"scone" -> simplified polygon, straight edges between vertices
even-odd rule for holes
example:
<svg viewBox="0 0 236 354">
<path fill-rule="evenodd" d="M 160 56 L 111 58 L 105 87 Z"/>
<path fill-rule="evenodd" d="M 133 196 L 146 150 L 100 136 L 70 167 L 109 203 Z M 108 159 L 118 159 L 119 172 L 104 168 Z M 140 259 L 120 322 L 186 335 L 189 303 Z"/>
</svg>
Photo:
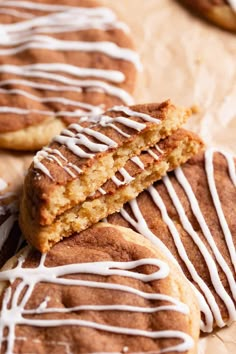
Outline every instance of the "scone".
<svg viewBox="0 0 236 354">
<path fill-rule="evenodd" d="M 49 143 L 52 137 L 57 134 L 66 126 L 85 114 L 98 114 L 116 104 L 133 104 L 132 95 L 135 83 L 136 73 L 140 66 L 139 57 L 133 49 L 133 45 L 126 25 L 120 22 L 112 10 L 101 5 L 100 1 L 88 0 L 45 0 L 23 1 L 19 0 L 0 2 L 0 35 L 1 39 L 0 54 L 0 147 L 21 150 L 36 150 Z"/>
<path fill-rule="evenodd" d="M 40 225 L 50 225 L 56 217 L 73 206 L 84 201 L 90 194 L 95 192 L 107 179 L 111 178 L 118 169 L 124 166 L 128 159 L 138 154 L 143 150 L 155 144 L 161 139 L 169 135 L 183 124 L 189 116 L 190 111 L 176 107 L 169 101 L 159 104 L 138 105 L 131 107 L 115 106 L 103 115 L 89 117 L 84 117 L 80 123 L 70 125 L 68 129 L 62 131 L 61 135 L 54 137 L 50 145 L 37 153 L 25 179 L 24 194 L 24 199 L 30 211 L 32 219 L 37 220 Z"/>
<path fill-rule="evenodd" d="M 74 206 L 60 215 L 49 225 L 40 225 L 37 219 L 31 219 L 30 210 L 27 206 L 27 201 L 24 196 L 21 205 L 21 211 L 20 224 L 27 241 L 43 252 L 48 251 L 54 244 L 62 239 L 71 235 L 75 232 L 79 232 L 85 229 L 104 218 L 113 213 L 120 210 L 124 203 L 136 197 L 142 191 L 155 181 L 159 179 L 167 173 L 186 161 L 200 151 L 203 146 L 203 144 L 199 137 L 192 133 L 182 129 L 179 129 L 171 135 L 146 151 L 144 151 L 138 156 L 132 158 L 126 162 L 125 166 L 121 168 L 118 172 L 95 192 L 87 197 L 85 201 Z"/>
<path fill-rule="evenodd" d="M 179 267 L 191 283 L 198 298 L 202 315 L 202 322 L 201 327 L 203 331 L 210 332 L 216 327 L 224 327 L 236 319 L 235 301 L 236 297 L 236 275 L 235 271 L 236 263 L 236 255 L 235 251 L 236 243 L 236 187 L 235 160 L 229 153 L 208 149 L 203 153 L 198 155 L 150 187 L 135 199 L 125 205 L 120 212 L 108 218 L 110 223 L 126 226 L 130 226 L 145 236 L 168 255 Z"/>
<path fill-rule="evenodd" d="M 18 197 L 10 192 L 6 182 L 0 177 L 0 267 L 13 255 L 14 255 L 18 248 L 20 244 L 20 236 L 21 232 L 20 231 L 17 223 L 18 213 Z"/>
<path fill-rule="evenodd" d="M 225 29 L 236 32 L 236 0 L 180 0 L 184 3 L 190 7 L 198 12 L 212 22 Z"/>
<path fill-rule="evenodd" d="M 191 287 L 178 270 L 162 252 L 141 236 L 129 229 L 106 224 L 100 224 L 57 244 L 49 253 L 42 255 L 29 247 L 10 260 L 0 272 L 1 312 L 0 316 L 1 342 L 1 353 L 146 353 L 196 353 L 199 333 L 200 314 L 197 302 Z"/>
</svg>

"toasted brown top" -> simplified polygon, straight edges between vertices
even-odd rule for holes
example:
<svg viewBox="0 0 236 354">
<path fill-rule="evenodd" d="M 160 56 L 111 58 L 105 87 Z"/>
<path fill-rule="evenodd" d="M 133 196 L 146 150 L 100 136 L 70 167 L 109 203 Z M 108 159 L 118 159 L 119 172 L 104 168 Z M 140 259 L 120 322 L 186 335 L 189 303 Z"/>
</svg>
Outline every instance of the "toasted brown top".
<svg viewBox="0 0 236 354">
<path fill-rule="evenodd" d="M 80 115 L 100 108 L 100 111 L 115 104 L 129 103 L 133 102 L 130 94 L 134 90 L 136 71 L 135 64 L 138 60 L 135 53 L 127 54 L 121 51 L 125 48 L 129 51 L 133 49 L 133 45 L 124 25 L 117 20 L 115 14 L 109 8 L 100 8 L 101 4 L 97 1 L 91 0 L 59 0 L 55 2 L 48 0 L 34 0 L 31 8 L 26 7 L 19 1 L 13 6 L 5 3 L 0 6 L 0 21 L 3 25 L 1 30 L 5 31 L 4 24 L 12 26 L 8 29 L 4 38 L 6 45 L 2 44 L 0 54 L 0 65 L 8 65 L 1 69 L 0 106 L 6 108 L 0 112 L 0 133 L 20 130 L 32 125 L 36 125 L 51 117 L 61 118 L 67 124 L 78 119 Z M 83 12 L 83 8 L 91 8 L 99 7 L 98 13 Z M 67 6 L 74 7 L 75 11 L 66 8 L 60 10 L 57 6 Z M 38 4 L 51 5 L 50 11 L 45 8 Z M 93 69 L 100 69 L 104 71 L 96 74 Z M 70 113 L 77 111 L 77 115 L 71 118 Z M 45 17 L 44 24 L 40 25 L 41 17 Z M 136 57 L 134 61 L 129 59 L 129 55 Z M 88 45 L 90 50 L 84 48 L 83 44 Z M 84 103 L 93 105 L 85 108 Z M 76 47 L 81 41 L 82 47 Z M 15 112 L 15 108 L 23 112 Z M 104 47 L 101 42 L 107 42 Z M 78 73 L 77 68 L 82 68 Z M 92 69 L 86 72 L 84 69 Z M 33 66 L 27 68 L 28 64 Z M 88 80 L 92 80 L 89 84 Z"/>
<path fill-rule="evenodd" d="M 139 235 L 127 229 L 101 224 L 58 244 L 46 255 L 46 259 L 42 258 L 39 253 L 28 248 L 21 255 L 18 262 L 21 280 L 14 280 L 17 276 L 13 267 L 17 264 L 17 258 L 12 259 L 4 268 L 0 275 L 1 280 L 12 278 L 12 285 L 8 285 L 8 292 L 2 292 L 1 300 L 6 299 L 6 293 L 11 294 L 15 300 L 17 296 L 16 290 L 31 282 L 29 275 L 34 268 L 33 287 L 26 293 L 20 293 L 19 297 L 25 304 L 23 309 L 21 305 L 16 309 L 12 303 L 8 305 L 10 311 L 13 315 L 11 322 L 15 334 L 11 337 L 6 334 L 6 340 L 1 343 L 4 352 L 7 346 L 13 348 L 15 353 L 36 351 L 49 352 L 50 348 L 63 351 L 62 344 L 73 353 L 108 352 L 156 352 L 164 348 L 175 346 L 186 340 L 186 347 L 180 352 L 187 353 L 194 353 L 196 348 L 189 338 L 181 338 L 182 334 L 197 339 L 199 327 L 198 309 L 193 295 L 189 286 L 173 265 L 159 250 L 154 248 L 144 239 Z M 176 302 L 176 311 L 159 307 L 173 304 L 172 301 Z M 161 294 L 170 298 L 157 300 L 148 297 L 157 297 Z M 99 309 L 86 309 L 87 306 L 106 306 Z M 155 272 L 162 272 L 155 275 L 149 281 L 146 275 L 151 275 Z M 22 318 L 27 319 L 27 323 L 20 325 Z M 4 313 L 5 305 L 3 301 L 1 307 Z M 131 331 L 137 330 L 145 331 L 140 333 Z M 41 269 L 37 268 L 41 259 Z M 3 322 L 7 326 L 8 318 Z M 161 338 L 149 338 L 156 335 Z M 167 331 L 174 330 L 174 335 Z M 178 353 L 174 348 L 171 353 Z M 117 306 L 112 310 L 109 306 Z M 121 308 L 128 305 L 129 309 Z M 190 311 L 185 314 L 188 306 Z M 160 311 L 154 311 L 155 306 Z M 181 305 L 179 301 L 188 305 Z M 50 326 L 53 320 L 54 326 Z M 133 260 L 137 262 L 132 265 Z"/>
<path fill-rule="evenodd" d="M 140 194 L 134 202 L 127 203 L 120 215 L 119 212 L 108 218 L 109 222 L 125 226 L 131 226 L 150 239 L 155 243 L 160 239 L 176 259 L 187 277 L 204 296 L 209 304 L 208 308 L 209 314 L 203 309 L 204 301 L 201 306 L 202 318 L 207 324 L 202 329 L 206 331 L 212 330 L 211 320 L 215 326 L 223 326 L 227 322 L 231 322 L 236 314 L 233 294 L 236 290 L 235 280 L 236 276 L 234 267 L 235 263 L 236 227 L 235 212 L 236 214 L 235 163 L 233 157 L 228 154 L 224 155 L 219 152 L 213 153 L 213 150 L 207 149 L 205 155 L 202 153 L 191 159 L 174 173 L 170 173 L 161 181 L 156 183 L 146 191 Z M 213 316 L 214 298 L 218 308 Z M 212 203 L 214 198 L 216 205 Z M 191 271 L 191 263 L 194 267 Z M 214 162 L 212 166 L 212 155 Z"/>
</svg>

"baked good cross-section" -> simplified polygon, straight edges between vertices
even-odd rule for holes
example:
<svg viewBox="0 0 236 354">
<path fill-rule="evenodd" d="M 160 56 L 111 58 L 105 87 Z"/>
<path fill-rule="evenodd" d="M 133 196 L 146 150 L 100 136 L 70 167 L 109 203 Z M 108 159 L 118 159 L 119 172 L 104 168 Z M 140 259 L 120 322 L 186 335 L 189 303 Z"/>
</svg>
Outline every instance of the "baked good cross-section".
<svg viewBox="0 0 236 354">
<path fill-rule="evenodd" d="M 183 124 L 189 116 L 189 111 L 175 106 L 169 101 L 159 104 L 138 105 L 131 107 L 115 106 L 103 115 L 98 115 L 82 118 L 79 123 L 70 125 L 68 129 L 62 131 L 61 135 L 54 137 L 50 145 L 37 153 L 25 179 L 24 194 L 24 199 L 31 214 L 32 219 L 37 219 L 40 225 L 48 225 L 61 213 L 86 199 L 90 194 L 95 192 L 107 179 L 112 177 L 119 168 L 123 167 L 128 159 L 139 154 L 143 150 L 148 148 L 169 135 Z"/>
<path fill-rule="evenodd" d="M 167 173 L 186 161 L 200 151 L 203 146 L 201 139 L 194 134 L 183 129 L 179 129 L 171 135 L 146 151 L 141 152 L 140 156 L 131 157 L 131 159 L 108 180 L 94 193 L 88 196 L 84 202 L 80 203 L 65 211 L 60 215 L 49 225 L 40 225 L 36 219 L 32 220 L 29 209 L 27 207 L 27 202 L 22 201 L 21 210 L 21 226 L 26 238 L 30 243 L 43 252 L 47 251 L 54 244 L 58 242 L 62 239 L 71 235 L 75 232 L 79 232 L 115 212 L 120 210 L 124 203 L 134 198 L 147 187 L 155 181 L 159 179 Z"/>
<path fill-rule="evenodd" d="M 145 236 L 168 255 L 179 267 L 191 283 L 198 298 L 202 315 L 201 329 L 206 332 L 210 332 L 215 328 L 220 328 L 230 324 L 236 319 L 236 219 L 236 186 L 235 159 L 228 152 L 220 151 L 209 148 L 203 153 L 198 154 L 173 172 L 168 174 L 160 181 L 154 184 L 136 198 L 125 205 L 120 212 L 108 217 L 108 222 L 132 228 Z"/>
<path fill-rule="evenodd" d="M 65 353 L 151 353 L 170 353 L 197 354 L 197 342 L 199 334 L 200 313 L 194 293 L 186 280 L 171 261 L 142 236 L 129 229 L 102 223 L 62 241 L 47 253 L 43 255 L 29 247 L 27 247 L 5 264 L 0 273 L 0 341 L 1 353 Z"/>
</svg>

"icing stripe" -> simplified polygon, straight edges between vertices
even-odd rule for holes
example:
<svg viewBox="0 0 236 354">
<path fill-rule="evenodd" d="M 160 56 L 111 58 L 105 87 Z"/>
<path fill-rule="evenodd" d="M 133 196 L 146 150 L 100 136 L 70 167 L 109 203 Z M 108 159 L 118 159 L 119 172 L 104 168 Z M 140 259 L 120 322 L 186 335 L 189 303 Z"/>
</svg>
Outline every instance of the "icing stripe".
<svg viewBox="0 0 236 354">
<path fill-rule="evenodd" d="M 95 91 L 99 89 L 113 96 L 117 96 L 124 102 L 127 104 L 132 104 L 133 100 L 131 96 L 124 90 L 120 88 L 102 81 L 96 80 L 82 80 L 74 79 L 57 74 L 50 73 L 41 71 L 36 71 L 34 70 L 28 71 L 21 67 L 10 65 L 2 65 L 0 68 L 0 72 L 13 74 L 28 77 L 55 81 L 67 85 L 78 87 L 81 93 L 81 88 L 88 88 L 92 87 Z M 29 85 L 24 81 L 15 79 L 13 80 L 0 81 L 0 86 L 6 85 L 12 83 L 20 84 L 37 88 L 44 87 L 50 90 L 50 85 L 46 84 L 34 83 L 34 87 L 30 81 Z M 70 91 L 75 89 L 70 87 Z M 69 90 L 68 86 L 66 90 Z"/>
<path fill-rule="evenodd" d="M 231 291 L 233 295 L 234 299 L 236 299 L 236 291 L 235 280 L 232 273 L 230 268 L 224 258 L 221 254 L 215 242 L 212 234 L 210 230 L 202 213 L 196 197 L 190 185 L 181 168 L 181 166 L 175 170 L 175 175 L 179 183 L 183 188 L 188 199 L 190 203 L 192 211 L 197 220 L 206 239 L 212 250 L 217 261 L 221 267 L 225 274 L 230 286 Z"/>
<path fill-rule="evenodd" d="M 0 55 L 15 55 L 29 49 L 42 49 L 62 51 L 78 51 L 90 53 L 101 53 L 111 58 L 127 61 L 133 64 L 137 69 L 141 68 L 140 60 L 136 52 L 131 49 L 121 47 L 112 41 L 72 41 L 59 39 L 50 35 L 54 33 L 75 32 L 93 29 L 105 31 L 117 29 L 127 32 L 127 26 L 121 22 L 117 21 L 116 16 L 111 9 L 103 7 L 90 7 L 92 8 L 50 4 L 46 4 L 23 1 L 5 1 L 0 9 L 0 14 L 6 14 L 10 16 L 17 16 L 21 17 L 21 21 L 8 24 L 2 24 L 0 27 L 0 44 L 3 48 L 0 49 Z M 118 70 L 107 70 L 95 68 L 88 68 L 78 67 L 69 63 L 37 63 L 23 66 L 5 65 L 0 65 L 0 72 L 31 78 L 53 81 L 69 86 L 63 87 L 49 84 L 18 79 L 10 79 L 0 81 L 0 86 L 3 87 L 7 85 L 23 85 L 41 90 L 76 92 L 82 92 L 82 88 L 92 92 L 104 92 L 109 95 L 117 97 L 124 103 L 129 105 L 134 102 L 130 94 L 116 85 L 125 81 L 125 77 L 124 73 Z M 1 94 L 17 94 L 42 103 L 53 102 L 59 102 L 59 97 L 45 97 L 41 98 L 21 89 L 15 89 L 5 90 L 1 90 Z M 29 114 L 34 113 L 34 111 L 27 110 L 20 112 L 20 106 L 18 111 L 13 112 L 10 107 L 5 107 L 0 113 Z M 60 102 L 66 105 L 77 106 L 83 108 L 82 103 L 64 98 Z M 23 9 L 28 10 L 32 10 L 47 11 L 43 16 L 38 16 L 25 11 L 19 11 Z M 65 114 L 72 117 L 76 117 L 82 114 L 78 112 L 58 112 L 57 116 L 62 116 Z M 84 110 L 88 109 L 92 112 L 100 113 L 101 109 L 98 110 L 95 106 L 87 105 Z M 78 80 L 57 73 L 67 74 L 86 79 L 84 80 Z M 77 21 L 73 21 L 76 17 Z"/>
<path fill-rule="evenodd" d="M 136 219 L 135 221 L 128 213 L 123 207 L 120 212 L 124 219 L 128 221 L 137 231 L 147 238 L 165 254 L 178 268 L 182 272 L 186 279 L 187 279 L 182 270 L 179 264 L 176 259 L 165 244 L 150 230 L 144 218 L 138 205 L 138 201 L 135 199 L 128 203 L 131 208 L 132 212 Z M 193 287 L 195 293 L 199 301 L 200 308 L 206 319 L 206 325 L 202 320 L 201 325 L 201 329 L 207 332 L 212 331 L 213 319 L 211 311 L 205 299 L 196 287 Z M 165 221 L 169 227 L 173 226 L 173 223 L 166 213 L 166 209 L 165 206 L 159 198 L 155 198 L 155 203 L 158 203 L 161 212 L 164 217 L 165 215 Z M 153 189 L 149 187 L 148 191 L 153 193 Z M 209 297 L 211 298 L 213 297 L 210 292 Z M 208 294 L 207 288 L 204 288 L 207 292 Z M 200 282 L 203 283 L 200 278 Z M 178 233 L 175 235 L 179 236 Z"/>
<path fill-rule="evenodd" d="M 0 56 L 9 56 L 18 54 L 25 51 L 29 49 L 42 49 L 62 51 L 67 51 L 98 52 L 104 54 L 112 58 L 122 60 L 129 61 L 136 66 L 137 69 L 140 70 L 140 65 L 138 59 L 138 54 L 131 50 L 127 48 L 122 48 L 112 42 L 101 41 L 97 42 L 90 42 L 62 40 L 57 39 L 44 35 L 45 36 L 36 35 L 32 38 L 35 40 L 30 39 L 30 37 L 28 41 L 24 38 L 14 42 L 17 43 L 17 42 L 21 43 L 27 41 L 27 43 L 22 45 L 17 46 L 13 48 L 5 49 L 0 49 Z M 7 40 L 3 43 L 6 44 Z"/>
<path fill-rule="evenodd" d="M 218 217 L 225 239 L 234 269 L 236 270 L 236 253 L 231 232 L 227 223 L 221 204 L 218 193 L 216 187 L 214 176 L 213 155 L 215 150 L 213 149 L 208 149 L 205 153 L 205 168 L 208 181 L 208 185 L 211 193 L 212 198 Z"/>
<path fill-rule="evenodd" d="M 4 179 L 0 178 L 0 192 L 4 190 L 5 188 L 6 190 L 7 184 L 7 183 Z"/>
<path fill-rule="evenodd" d="M 162 352 L 177 351 L 185 351 L 191 348 L 194 344 L 193 340 L 188 334 L 175 330 L 149 331 L 134 328 L 118 327 L 86 320 L 74 319 L 67 318 L 58 320 L 33 318 L 25 317 L 23 315 L 53 313 L 69 313 L 80 310 L 106 311 L 113 310 L 119 311 L 142 312 L 151 313 L 161 311 L 175 311 L 185 314 L 189 314 L 189 310 L 187 306 L 176 299 L 168 295 L 144 292 L 129 286 L 114 283 L 81 280 L 77 279 L 63 278 L 63 276 L 75 274 L 96 274 L 106 276 L 110 276 L 115 275 L 138 279 L 143 282 L 148 282 L 166 278 L 169 274 L 169 267 L 165 262 L 155 259 L 142 259 L 137 261 L 125 262 L 99 262 L 76 264 L 70 264 L 54 267 L 46 267 L 44 264 L 47 255 L 41 255 L 40 264 L 35 268 L 28 268 L 22 267 L 28 252 L 26 252 L 25 256 L 21 256 L 18 260 L 16 267 L 10 270 L 6 270 L 0 273 L 0 280 L 7 280 L 22 279 L 13 293 L 10 287 L 6 289 L 3 300 L 1 315 L 0 330 L 1 342 L 7 341 L 7 354 L 14 352 L 14 342 L 18 339 L 15 335 L 15 326 L 24 325 L 49 328 L 62 326 L 73 325 L 93 328 L 99 330 L 114 333 L 146 337 L 155 339 L 162 338 L 177 338 L 181 340 L 181 343 L 164 349 Z M 88 287 L 117 290 L 137 295 L 150 300 L 166 301 L 171 303 L 154 307 L 145 308 L 125 305 L 90 305 L 78 306 L 64 309 L 47 307 L 51 298 L 47 298 L 35 309 L 26 310 L 25 307 L 32 294 L 35 285 L 40 282 L 67 285 L 80 285 Z M 142 265 L 154 265 L 159 269 L 151 274 L 142 274 L 131 270 Z M 6 327 L 8 330 L 7 336 L 3 337 L 3 332 Z M 19 296 L 24 295 L 19 304 Z M 9 303 L 11 299 L 11 306 L 9 309 Z"/>
<path fill-rule="evenodd" d="M 193 279 L 197 284 L 208 301 L 209 305 L 206 302 L 202 294 L 192 285 L 200 303 L 200 307 L 205 316 L 206 323 L 202 323 L 202 330 L 208 332 L 213 331 L 213 317 L 219 327 L 225 326 L 220 309 L 210 289 L 197 272 L 195 268 L 189 259 L 175 224 L 169 216 L 165 204 L 155 187 L 151 186 L 147 190 L 156 206 L 160 210 L 163 220 L 167 225 L 172 236 L 180 257 L 184 262 Z M 229 317 L 229 323 L 236 319 L 236 312 L 235 305 L 230 296 L 225 289 L 218 272 L 217 265 L 191 224 L 186 214 L 183 206 L 168 176 L 163 178 L 163 182 L 179 216 L 182 226 L 193 240 L 205 259 L 210 275 L 213 287 L 224 303 L 228 311 Z M 174 172 L 177 180 L 183 189 L 189 201 L 192 211 L 200 226 L 203 234 L 217 261 L 226 276 L 233 297 L 235 300 L 236 292 L 236 287 L 234 275 L 230 268 L 218 249 L 212 234 L 202 213 L 197 199 L 190 184 L 179 166 Z M 214 176 L 214 172 L 213 157 L 214 153 L 221 153 L 225 158 L 228 164 L 229 177 L 235 186 L 235 165 L 233 157 L 228 153 L 214 149 L 208 149 L 205 154 L 205 167 L 209 188 L 212 196 L 212 200 L 219 218 L 227 246 L 231 254 L 232 263 L 235 267 L 235 249 L 231 232 L 224 216 L 218 193 L 216 187 Z M 138 231 L 158 246 L 164 248 L 162 242 L 150 230 L 139 208 L 137 199 L 129 203 L 132 211 L 137 221 L 135 221 L 123 208 L 120 212 L 123 217 Z M 173 262 L 174 258 L 167 248 L 165 253 L 170 256 Z"/>
<path fill-rule="evenodd" d="M 230 321 L 234 320 L 236 317 L 235 306 L 231 298 L 228 294 L 224 288 L 223 284 L 220 279 L 216 264 L 208 251 L 206 247 L 198 235 L 194 230 L 192 226 L 185 213 L 185 211 L 172 185 L 168 176 L 167 176 L 162 179 L 166 187 L 179 216 L 183 227 L 191 237 L 196 245 L 200 251 L 205 261 L 210 274 L 210 277 L 215 290 L 225 304 L 226 307 L 229 313 Z M 218 306 L 215 306 L 216 302 L 211 299 L 210 304 L 216 320 L 218 326 L 222 328 L 225 324 L 222 318 L 220 310 Z M 212 309 L 214 305 L 214 310 Z"/>
<path fill-rule="evenodd" d="M 1 8 L 0 10 L 0 14 L 8 15 L 21 18 L 29 19 L 34 17 L 34 15 L 27 12 L 19 11 L 12 9 L 7 9 Z M 3 4 L 2 4 L 3 6 L 5 5 Z M 1 29 L 0 32 L 1 34 Z"/>
</svg>

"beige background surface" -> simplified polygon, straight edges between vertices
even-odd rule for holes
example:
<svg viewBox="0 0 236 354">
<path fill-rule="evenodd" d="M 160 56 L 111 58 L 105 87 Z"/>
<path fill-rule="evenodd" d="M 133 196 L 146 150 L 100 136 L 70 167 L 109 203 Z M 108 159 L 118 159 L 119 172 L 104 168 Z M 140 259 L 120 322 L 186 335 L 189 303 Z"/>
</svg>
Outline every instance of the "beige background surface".
<svg viewBox="0 0 236 354">
<path fill-rule="evenodd" d="M 223 148 L 236 154 L 236 36 L 219 29 L 190 14 L 173 0 L 103 0 L 105 4 L 114 8 L 129 25 L 142 60 L 143 66 L 136 92 L 136 101 L 140 103 L 154 101 L 160 101 L 170 98 L 176 103 L 188 106 L 197 105 L 200 112 L 189 121 L 188 127 L 197 132 L 203 137 L 208 145 Z M 229 328 L 219 331 L 215 334 L 202 339 L 200 344 L 199 353 L 203 354 L 236 354 L 236 324 Z M 1 177 L 5 178 L 10 184 L 10 189 L 15 189 L 20 185 L 26 167 L 30 160 L 30 156 L 16 155 L 0 152 L 0 165 Z"/>
</svg>

